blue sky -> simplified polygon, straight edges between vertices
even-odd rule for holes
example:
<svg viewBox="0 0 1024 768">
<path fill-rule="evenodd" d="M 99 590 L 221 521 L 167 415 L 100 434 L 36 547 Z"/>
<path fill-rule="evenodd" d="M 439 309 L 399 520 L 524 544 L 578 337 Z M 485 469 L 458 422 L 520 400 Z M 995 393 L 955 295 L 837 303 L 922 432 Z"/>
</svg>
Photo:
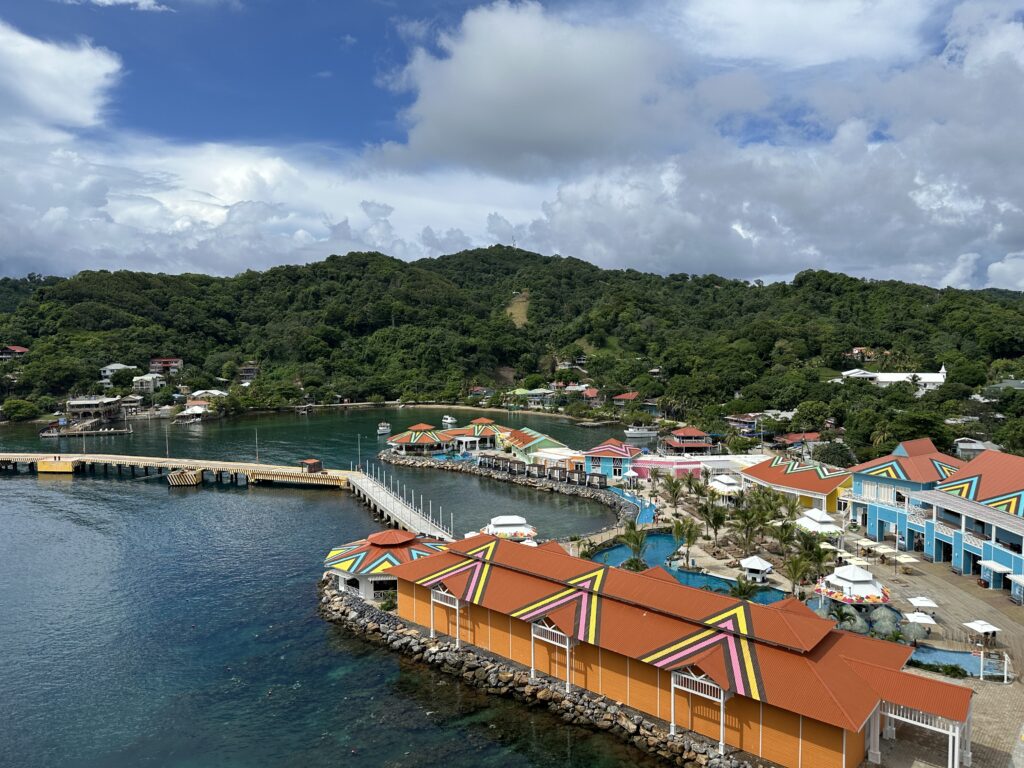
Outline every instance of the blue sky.
<svg viewBox="0 0 1024 768">
<path fill-rule="evenodd" d="M 1018 134 L 1024 118 L 1024 0 L 577 0 L 539 1 L 205 0 L 6 0 L 0 14 L 0 275 L 117 267 L 224 274 L 371 248 L 408 260 L 498 242 L 656 272 L 713 272 L 750 279 L 784 279 L 805 268 L 824 268 L 877 278 L 895 277 L 934 285 L 1024 287 L 1024 156 Z"/>
</svg>

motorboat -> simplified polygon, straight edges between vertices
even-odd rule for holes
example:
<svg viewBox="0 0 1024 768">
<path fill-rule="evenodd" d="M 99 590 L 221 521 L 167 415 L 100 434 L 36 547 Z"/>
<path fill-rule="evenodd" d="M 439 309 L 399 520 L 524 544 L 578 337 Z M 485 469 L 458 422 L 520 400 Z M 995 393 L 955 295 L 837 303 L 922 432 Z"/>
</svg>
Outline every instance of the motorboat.
<svg viewBox="0 0 1024 768">
<path fill-rule="evenodd" d="M 457 422 L 457 419 L 449 415 L 445 415 L 442 419 L 442 423 L 445 428 L 450 428 L 456 426 Z"/>
<path fill-rule="evenodd" d="M 535 545 L 534 540 L 537 534 L 536 528 L 528 523 L 524 517 L 516 515 L 505 515 L 492 518 L 488 524 L 479 531 L 500 538 L 527 544 Z"/>
<path fill-rule="evenodd" d="M 658 437 L 658 430 L 657 426 L 651 425 L 638 425 L 634 424 L 629 426 L 625 429 L 625 434 L 627 438 L 633 438 L 646 439 Z"/>
<path fill-rule="evenodd" d="M 391 430 L 391 426 L 389 422 L 383 421 L 377 425 L 377 435 L 385 435 L 390 434 Z"/>
</svg>

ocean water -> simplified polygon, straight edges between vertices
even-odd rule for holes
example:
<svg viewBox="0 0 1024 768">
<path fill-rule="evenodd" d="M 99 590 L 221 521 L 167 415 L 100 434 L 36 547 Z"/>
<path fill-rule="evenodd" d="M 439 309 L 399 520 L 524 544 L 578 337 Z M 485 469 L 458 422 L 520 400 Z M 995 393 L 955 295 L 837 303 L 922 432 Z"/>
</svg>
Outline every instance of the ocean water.
<svg viewBox="0 0 1024 768">
<path fill-rule="evenodd" d="M 333 545 L 365 536 L 377 528 L 365 510 L 344 493 L 271 487 L 170 489 L 159 480 L 96 477 L 50 478 L 6 474 L 0 482 L 0 766 L 333 766 L 345 763 L 367 766 L 604 766 L 653 765 L 642 754 L 609 736 L 565 726 L 547 711 L 489 697 L 349 636 L 316 618 L 316 588 L 324 554 Z M 455 475 L 407 474 L 468 527 L 511 508 L 521 511 L 544 532 L 595 529 L 611 520 L 604 507 Z M 314 454 L 339 467 L 361 434 L 370 435 L 380 413 L 364 413 L 357 419 L 341 416 L 260 418 L 260 458 L 284 462 Z M 163 424 L 139 426 L 131 437 L 103 438 L 103 451 L 153 453 L 170 444 L 172 455 L 233 456 L 247 447 L 255 424 L 250 419 L 164 433 Z M 0 447 L 26 451 L 40 445 L 30 427 L 0 428 Z"/>
</svg>

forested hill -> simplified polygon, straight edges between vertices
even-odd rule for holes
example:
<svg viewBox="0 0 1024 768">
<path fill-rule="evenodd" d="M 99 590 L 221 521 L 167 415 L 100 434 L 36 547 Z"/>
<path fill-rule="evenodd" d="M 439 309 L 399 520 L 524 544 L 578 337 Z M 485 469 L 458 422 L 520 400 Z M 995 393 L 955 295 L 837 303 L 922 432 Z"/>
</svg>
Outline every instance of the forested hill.
<svg viewBox="0 0 1024 768">
<path fill-rule="evenodd" d="M 792 407 L 809 399 L 832 401 L 835 387 L 822 383 L 834 370 L 852 366 L 842 355 L 855 345 L 885 349 L 890 369 L 932 371 L 946 364 L 952 382 L 975 388 L 989 379 L 1015 373 L 1024 350 L 1024 302 L 1017 292 L 941 290 L 892 281 L 873 282 L 820 271 L 801 272 L 791 283 L 762 285 L 710 276 L 644 274 L 630 270 L 603 270 L 585 262 L 497 246 L 408 263 L 374 253 L 353 253 L 302 266 L 287 266 L 225 278 L 122 272 L 87 272 L 22 291 L 0 317 L 0 341 L 31 348 L 6 394 L 33 397 L 94 388 L 100 366 L 113 361 L 144 367 L 152 355 L 179 355 L 190 365 L 189 376 L 196 384 L 232 372 L 236 363 L 255 358 L 264 366 L 260 390 L 270 400 L 291 399 L 305 391 L 320 399 L 333 395 L 357 399 L 374 396 L 458 397 L 471 383 L 504 383 L 510 374 L 550 373 L 553 358 L 588 354 L 588 377 L 607 389 L 636 388 L 681 407 L 694 408 L 731 401 L 734 408 Z"/>
</svg>

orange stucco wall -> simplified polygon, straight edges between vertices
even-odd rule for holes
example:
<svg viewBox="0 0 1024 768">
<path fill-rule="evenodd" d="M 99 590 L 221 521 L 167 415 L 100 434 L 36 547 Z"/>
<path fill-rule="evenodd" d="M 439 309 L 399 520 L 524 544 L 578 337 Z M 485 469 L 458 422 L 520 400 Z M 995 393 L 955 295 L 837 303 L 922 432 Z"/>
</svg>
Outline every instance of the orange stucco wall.
<svg viewBox="0 0 1024 768">
<path fill-rule="evenodd" d="M 844 768 L 842 756 L 843 752 L 843 729 L 808 718 L 803 718 L 802 733 L 802 744 L 801 765 L 816 768 Z"/>
<path fill-rule="evenodd" d="M 864 733 L 846 732 L 846 766 L 843 762 L 843 730 L 834 727 L 796 714 L 737 695 L 726 702 L 726 742 L 730 745 L 784 766 L 795 768 L 854 768 L 862 762 L 865 750 Z M 649 665 L 608 650 L 581 643 L 572 652 L 572 684 L 630 706 L 652 717 L 668 720 L 671 712 L 670 676 Z M 461 638 L 464 643 L 475 645 L 528 667 L 530 663 L 530 624 L 478 606 L 464 605 L 461 610 Z M 719 736 L 719 707 L 717 703 L 684 693 L 675 693 L 675 721 L 680 728 L 693 730 L 717 742 Z M 423 626 L 430 626 L 430 590 L 399 580 L 398 615 L 404 620 Z M 538 641 L 534 644 L 535 664 L 538 673 L 560 680 L 566 679 L 566 656 L 563 650 Z M 455 636 L 455 610 L 434 606 L 435 632 Z"/>
<path fill-rule="evenodd" d="M 799 742 L 800 724 L 800 716 L 765 703 L 762 710 L 762 741 L 761 756 L 774 762 L 789 766 L 798 766 L 800 758 L 800 746 Z"/>
</svg>

